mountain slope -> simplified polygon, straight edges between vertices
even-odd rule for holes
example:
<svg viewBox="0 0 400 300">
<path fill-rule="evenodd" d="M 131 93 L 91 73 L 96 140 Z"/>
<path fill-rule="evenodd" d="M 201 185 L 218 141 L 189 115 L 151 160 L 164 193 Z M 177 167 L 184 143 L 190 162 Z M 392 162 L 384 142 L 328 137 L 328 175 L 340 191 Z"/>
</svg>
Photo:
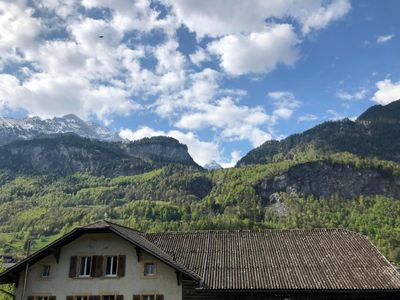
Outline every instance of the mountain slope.
<svg viewBox="0 0 400 300">
<path fill-rule="evenodd" d="M 376 105 L 371 107 L 361 115 L 359 116 L 358 121 L 370 122 L 377 123 L 377 122 L 386 123 L 400 124 L 400 100 L 391 103 L 385 106 L 380 105 Z"/>
<path fill-rule="evenodd" d="M 259 147 L 252 150 L 237 162 L 238 167 L 253 164 L 262 164 L 287 159 L 293 159 L 299 155 L 303 155 L 311 151 L 317 154 L 325 154 L 341 152 L 348 152 L 356 154 L 363 157 L 374 157 L 385 160 L 390 160 L 400 162 L 400 100 L 392 103 L 386 106 L 375 106 L 369 109 L 354 122 L 348 119 L 326 122 L 302 133 L 292 135 L 280 141 L 268 141 Z"/>
<path fill-rule="evenodd" d="M 276 197 L 274 194 L 283 192 L 306 196 L 325 197 L 330 197 L 333 195 L 337 195 L 345 199 L 354 199 L 360 196 L 370 196 L 383 195 L 397 199 L 400 199 L 400 175 L 394 173 L 390 171 L 375 167 L 366 167 L 358 168 L 352 164 L 341 163 L 324 160 L 304 163 L 293 166 L 286 171 L 274 176 L 265 178 L 255 185 L 256 192 L 262 197 L 264 203 L 273 203 Z"/>
<path fill-rule="evenodd" d="M 94 175 L 112 177 L 144 173 L 170 164 L 178 164 L 185 165 L 199 169 L 199 167 L 188 154 L 186 145 L 181 144 L 175 139 L 164 137 L 158 137 L 141 140 L 132 143 L 108 142 L 84 138 L 74 134 L 59 134 L 39 137 L 31 140 L 15 141 L 0 148 L 0 168 L 17 174 L 42 175 L 50 174 L 65 175 L 80 172 L 86 172 Z"/>
<path fill-rule="evenodd" d="M 61 117 L 56 117 L 52 119 L 47 119 L 43 120 L 37 117 L 20 119 L 6 118 L 0 118 L 0 146 L 18 140 L 25 140 L 32 139 L 36 137 L 48 134 L 67 133 L 74 133 L 80 136 L 95 139 L 109 141 L 121 141 L 122 139 L 117 135 L 113 133 L 107 128 L 91 122 L 86 122 L 72 114 Z"/>
</svg>

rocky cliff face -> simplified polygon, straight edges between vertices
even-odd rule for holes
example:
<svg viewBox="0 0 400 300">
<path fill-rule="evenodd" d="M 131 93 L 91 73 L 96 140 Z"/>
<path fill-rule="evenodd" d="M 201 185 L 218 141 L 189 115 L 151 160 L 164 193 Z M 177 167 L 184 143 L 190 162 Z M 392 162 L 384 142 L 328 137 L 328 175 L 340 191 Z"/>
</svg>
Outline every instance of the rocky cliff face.
<svg viewBox="0 0 400 300">
<path fill-rule="evenodd" d="M 27 140 L 44 135 L 52 134 L 73 133 L 83 137 L 107 141 L 123 141 L 119 136 L 112 132 L 107 128 L 91 122 L 86 122 L 74 115 L 70 114 L 62 117 L 56 117 L 52 119 L 41 119 L 37 117 L 20 119 L 6 118 L 0 118 L 0 146 L 18 140 Z"/>
<path fill-rule="evenodd" d="M 169 145 L 160 146 L 160 139 L 147 139 L 142 145 L 139 140 L 140 146 L 136 152 L 135 143 L 129 144 L 116 142 L 112 143 L 84 138 L 74 134 L 64 134 L 47 136 L 25 141 L 15 141 L 0 148 L 0 169 L 8 170 L 18 174 L 48 174 L 65 175 L 80 172 L 87 172 L 92 174 L 113 177 L 124 175 L 133 175 L 153 170 L 172 163 L 189 165 L 196 168 L 200 168 L 193 160 L 187 152 L 187 148 L 176 140 L 168 139 Z M 171 152 L 157 156 L 156 152 L 163 150 Z"/>
<path fill-rule="evenodd" d="M 328 197 L 335 194 L 348 199 L 353 199 L 361 195 L 367 196 L 374 195 L 383 195 L 395 198 L 400 198 L 400 177 L 395 175 L 388 171 L 376 169 L 358 169 L 354 166 L 324 161 L 318 161 L 297 165 L 292 167 L 286 172 L 274 177 L 264 179 L 256 185 L 255 189 L 262 198 L 265 204 L 270 204 L 276 202 L 276 193 L 282 192 L 291 193 L 295 193 L 307 196 L 312 195 L 319 197 Z"/>
<path fill-rule="evenodd" d="M 146 138 L 126 144 L 123 148 L 125 149 L 128 154 L 136 157 L 140 157 L 149 159 L 156 162 L 166 162 L 189 165 L 196 165 L 191 156 L 189 155 L 187 146 L 178 142 L 176 139 L 168 137 L 160 136 L 158 137 Z"/>
</svg>

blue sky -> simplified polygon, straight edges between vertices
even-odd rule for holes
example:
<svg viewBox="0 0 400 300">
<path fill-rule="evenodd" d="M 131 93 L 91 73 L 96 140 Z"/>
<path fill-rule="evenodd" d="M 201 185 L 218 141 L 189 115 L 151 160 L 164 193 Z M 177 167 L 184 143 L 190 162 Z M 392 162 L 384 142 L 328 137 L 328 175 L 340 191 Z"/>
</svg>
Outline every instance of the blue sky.
<svg viewBox="0 0 400 300">
<path fill-rule="evenodd" d="M 48 118 L 73 113 L 84 119 L 104 124 L 124 137 L 133 140 L 148 136 L 169 135 L 188 145 L 190 153 L 200 165 L 215 159 L 224 166 L 230 166 L 251 149 L 270 139 L 280 139 L 290 134 L 303 131 L 321 122 L 347 117 L 354 118 L 371 105 L 389 103 L 400 98 L 400 32 L 400 1 L 296 0 L 281 1 L 247 0 L 158 0 L 58 0 L 12 1 L 2 0 L 0 6 L 0 115 L 10 117 L 38 116 Z"/>
</svg>

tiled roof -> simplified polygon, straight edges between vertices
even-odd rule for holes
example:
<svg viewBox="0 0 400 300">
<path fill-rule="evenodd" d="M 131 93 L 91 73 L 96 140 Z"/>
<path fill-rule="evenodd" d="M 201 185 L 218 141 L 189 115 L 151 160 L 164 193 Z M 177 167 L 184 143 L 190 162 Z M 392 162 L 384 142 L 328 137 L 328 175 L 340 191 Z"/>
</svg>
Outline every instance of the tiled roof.
<svg viewBox="0 0 400 300">
<path fill-rule="evenodd" d="M 77 228 L 0 274 L 0 284 L 14 282 L 27 263 L 33 264 L 83 234 L 99 232 L 112 232 L 198 282 L 203 290 L 329 290 L 400 291 L 400 275 L 367 238 L 359 234 L 345 230 L 327 229 L 305 230 L 224 231 L 171 232 L 154 234 L 144 233 L 106 221 L 102 221 L 86 226 Z"/>
<path fill-rule="evenodd" d="M 154 234 L 146 234 L 147 239 L 173 257 L 179 262 L 203 277 L 203 289 L 243 289 L 314 290 L 400 290 L 400 276 L 392 265 L 383 257 L 372 243 L 365 237 L 359 234 L 345 230 L 323 229 L 315 230 L 279 230 L 249 231 L 221 231 L 177 232 Z"/>
</svg>

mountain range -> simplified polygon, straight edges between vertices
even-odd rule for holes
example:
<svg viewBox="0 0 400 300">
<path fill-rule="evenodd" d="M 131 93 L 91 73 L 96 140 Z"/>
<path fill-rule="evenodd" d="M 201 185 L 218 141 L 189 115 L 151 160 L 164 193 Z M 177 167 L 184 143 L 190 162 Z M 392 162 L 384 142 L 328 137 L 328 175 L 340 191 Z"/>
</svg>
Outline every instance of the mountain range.
<svg viewBox="0 0 400 300">
<path fill-rule="evenodd" d="M 245 155 L 234 168 L 223 169 L 215 162 L 202 168 L 189 155 L 187 146 L 170 137 L 152 137 L 133 142 L 123 141 L 107 129 L 91 123 L 87 123 L 72 115 L 45 121 L 37 118 L 17 119 L 0 119 L 0 252 L 19 253 L 28 239 L 34 239 L 34 247 L 38 248 L 56 238 L 57 234 L 80 224 L 107 218 L 140 230 L 158 231 L 164 230 L 342 227 L 368 235 L 392 261 L 400 263 L 400 166 L 400 100 L 385 106 L 373 106 L 353 121 L 348 119 L 325 122 L 302 133 L 292 135 L 279 141 L 269 141 Z"/>
<path fill-rule="evenodd" d="M 96 124 L 92 122 L 86 122 L 71 113 L 62 117 L 56 117 L 52 119 L 43 119 L 36 117 L 18 119 L 12 118 L 0 118 L 0 145 L 4 145 L 17 140 L 29 140 L 44 135 L 64 133 L 74 133 L 80 136 L 92 139 L 95 139 L 107 141 L 122 141 L 122 139 L 116 134 L 112 132 L 107 128 Z"/>
</svg>

